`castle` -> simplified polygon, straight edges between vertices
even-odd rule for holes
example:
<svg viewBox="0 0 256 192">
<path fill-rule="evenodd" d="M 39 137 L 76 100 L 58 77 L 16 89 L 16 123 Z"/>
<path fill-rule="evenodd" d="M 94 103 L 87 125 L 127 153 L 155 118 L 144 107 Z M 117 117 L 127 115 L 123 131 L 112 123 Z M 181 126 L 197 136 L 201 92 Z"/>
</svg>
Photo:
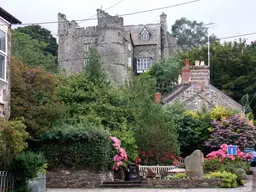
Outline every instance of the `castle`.
<svg viewBox="0 0 256 192">
<path fill-rule="evenodd" d="M 82 28 L 74 21 L 68 21 L 65 15 L 60 13 L 58 15 L 58 34 L 59 38 L 58 55 L 58 60 L 60 68 L 65 70 L 69 74 L 82 72 L 84 67 L 88 61 L 86 57 L 90 46 L 95 46 L 99 51 L 103 65 L 113 82 L 121 85 L 129 75 L 129 71 L 131 70 L 138 74 L 142 73 L 148 69 L 153 63 L 162 59 L 167 59 L 175 50 L 176 41 L 167 30 L 167 15 L 163 13 L 160 16 L 160 23 L 155 24 L 135 25 L 124 25 L 123 18 L 118 16 L 112 16 L 102 10 L 98 9 L 97 14 L 98 26 Z"/>
</svg>

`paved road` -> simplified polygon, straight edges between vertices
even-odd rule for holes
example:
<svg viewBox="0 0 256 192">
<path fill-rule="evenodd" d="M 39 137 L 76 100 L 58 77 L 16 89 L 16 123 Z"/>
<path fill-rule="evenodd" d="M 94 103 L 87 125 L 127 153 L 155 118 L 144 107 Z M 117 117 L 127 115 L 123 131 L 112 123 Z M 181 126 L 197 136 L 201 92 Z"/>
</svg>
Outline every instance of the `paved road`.
<svg viewBox="0 0 256 192">
<path fill-rule="evenodd" d="M 226 189 L 221 188 L 219 189 L 208 188 L 198 189 L 158 189 L 134 188 L 136 189 L 132 188 L 127 189 L 121 188 L 115 189 L 111 188 L 111 189 L 106 188 L 88 189 L 50 189 L 47 191 L 52 192 L 256 192 L 256 187 L 254 191 L 252 188 L 252 177 L 251 175 L 247 181 L 246 180 L 245 186 L 236 188 Z"/>
</svg>

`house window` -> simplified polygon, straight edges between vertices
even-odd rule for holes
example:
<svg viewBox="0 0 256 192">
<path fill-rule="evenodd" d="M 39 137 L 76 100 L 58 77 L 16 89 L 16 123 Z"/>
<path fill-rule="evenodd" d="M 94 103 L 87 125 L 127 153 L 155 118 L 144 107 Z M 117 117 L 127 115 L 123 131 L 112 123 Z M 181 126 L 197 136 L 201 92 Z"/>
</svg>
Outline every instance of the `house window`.
<svg viewBox="0 0 256 192">
<path fill-rule="evenodd" d="M 86 43 L 88 44 L 84 44 L 84 52 L 89 52 L 90 44 Z"/>
<path fill-rule="evenodd" d="M 5 61 L 6 63 L 5 58 L 4 56 L 0 54 L 0 78 L 4 80 L 5 80 Z"/>
<path fill-rule="evenodd" d="M 152 59 L 150 58 L 138 58 L 137 61 L 137 73 L 142 73 L 150 68 L 152 64 Z"/>
<path fill-rule="evenodd" d="M 0 51 L 4 52 L 5 54 L 6 50 L 6 33 L 4 31 L 0 30 Z"/>
<path fill-rule="evenodd" d="M 141 40 L 144 41 L 148 41 L 149 39 L 150 34 L 149 33 L 146 29 L 145 27 L 141 33 Z"/>
</svg>

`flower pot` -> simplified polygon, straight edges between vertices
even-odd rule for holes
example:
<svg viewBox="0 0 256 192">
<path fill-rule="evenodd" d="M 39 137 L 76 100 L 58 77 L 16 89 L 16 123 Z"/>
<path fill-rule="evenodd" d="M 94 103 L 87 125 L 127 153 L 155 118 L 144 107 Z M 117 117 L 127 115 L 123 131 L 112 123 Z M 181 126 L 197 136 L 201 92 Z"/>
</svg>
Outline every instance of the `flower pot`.
<svg viewBox="0 0 256 192">
<path fill-rule="evenodd" d="M 114 170 L 114 181 L 124 181 L 125 177 L 125 174 L 123 169 L 117 169 L 119 170 Z"/>
<path fill-rule="evenodd" d="M 126 176 L 125 174 L 125 180 L 130 181 L 132 181 L 139 180 L 140 176 L 139 178 L 139 171 L 138 166 L 137 166 L 134 164 L 130 164 L 129 163 L 128 168 L 125 172 Z"/>
</svg>

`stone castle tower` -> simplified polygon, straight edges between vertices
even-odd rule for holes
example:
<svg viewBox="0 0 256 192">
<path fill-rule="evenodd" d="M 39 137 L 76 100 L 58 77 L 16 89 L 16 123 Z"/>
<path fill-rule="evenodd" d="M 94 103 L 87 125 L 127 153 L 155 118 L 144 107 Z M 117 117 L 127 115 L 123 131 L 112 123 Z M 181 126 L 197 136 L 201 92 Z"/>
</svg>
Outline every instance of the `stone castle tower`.
<svg viewBox="0 0 256 192">
<path fill-rule="evenodd" d="M 60 13 L 58 15 L 58 33 L 59 37 L 58 60 L 60 68 L 65 70 L 69 74 L 82 72 L 87 60 L 86 56 L 90 46 L 95 46 L 99 51 L 103 65 L 110 77 L 112 81 L 118 84 L 122 84 L 129 75 L 129 69 L 137 74 L 142 73 L 148 69 L 154 62 L 163 59 L 167 59 L 171 53 L 175 51 L 173 48 L 176 41 L 167 31 L 167 15 L 163 13 L 160 17 L 160 23 L 155 24 L 135 25 L 124 26 L 123 18 L 118 16 L 112 16 L 102 10 L 98 9 L 97 12 L 98 24 L 97 26 L 82 28 L 74 21 L 68 21 L 65 15 Z"/>
</svg>

